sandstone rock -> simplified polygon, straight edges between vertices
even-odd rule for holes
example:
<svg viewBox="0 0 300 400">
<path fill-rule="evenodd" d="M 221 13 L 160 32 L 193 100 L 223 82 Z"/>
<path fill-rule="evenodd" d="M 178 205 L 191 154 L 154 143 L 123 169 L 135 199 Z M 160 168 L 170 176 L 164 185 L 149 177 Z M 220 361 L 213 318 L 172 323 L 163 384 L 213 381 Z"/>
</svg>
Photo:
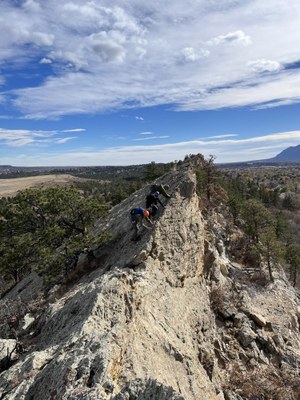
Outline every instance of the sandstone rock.
<svg viewBox="0 0 300 400">
<path fill-rule="evenodd" d="M 258 356 L 258 361 L 263 364 L 268 365 L 270 364 L 270 360 L 265 355 L 263 352 L 264 351 L 261 351 L 259 357 Z"/>
<path fill-rule="evenodd" d="M 225 400 L 243 400 L 243 399 L 239 394 L 232 392 L 234 391 L 229 390 L 225 390 L 224 393 Z"/>
<path fill-rule="evenodd" d="M 298 331 L 299 331 L 299 321 L 298 316 L 293 314 L 291 317 L 291 324 L 292 328 Z"/>
<path fill-rule="evenodd" d="M 34 271 L 33 271 L 21 281 L 12 288 L 4 297 L 4 299 L 13 299 L 20 298 L 23 302 L 28 302 L 36 298 L 39 292 L 43 287 L 43 281 L 41 277 Z"/>
<path fill-rule="evenodd" d="M 224 394 L 225 393 L 222 392 L 218 393 L 218 394 L 216 398 L 218 400 L 225 400 Z"/>
<path fill-rule="evenodd" d="M 294 330 L 284 332 L 292 346 L 279 348 L 266 329 L 257 329 L 257 325 L 247 317 L 256 305 L 255 313 L 263 315 L 272 322 L 274 331 L 284 336 L 280 329 L 286 325 L 285 313 L 277 313 L 276 307 L 261 308 L 268 296 L 274 300 L 288 290 L 294 297 L 290 304 L 286 298 L 285 304 L 295 308 L 298 302 L 293 290 L 282 284 L 272 287 L 272 294 L 267 290 L 260 292 L 245 277 L 242 265 L 230 261 L 223 251 L 222 256 L 214 244 L 222 240 L 226 224 L 221 214 L 210 210 L 206 222 L 199 208 L 199 199 L 196 193 L 196 179 L 189 167 L 186 171 L 177 170 L 160 179 L 161 183 L 171 185 L 172 196 L 159 211 L 153 230 L 144 230 L 138 243 L 130 240 L 133 234 L 128 215 L 130 208 L 143 205 L 151 186 L 143 188 L 115 207 L 107 217 L 98 221 L 93 232 L 97 234 L 109 229 L 111 240 L 104 245 L 95 245 L 93 267 L 75 283 L 66 287 L 61 285 L 49 292 L 48 302 L 36 321 L 23 332 L 26 349 L 16 362 L 0 374 L 0 397 L 9 400 L 143 400 L 147 399 L 174 400 L 222 400 L 222 389 L 226 400 L 242 400 L 237 388 L 225 392 L 224 387 L 237 368 L 246 374 L 252 358 L 256 368 L 276 369 L 280 361 L 295 370 L 299 359 L 297 343 L 300 335 Z M 225 303 L 224 320 L 212 311 L 211 290 L 214 285 L 219 287 L 220 303 Z M 222 263 L 226 266 L 231 264 L 230 279 L 222 269 Z M 8 335 L 12 335 L 13 323 L 9 320 Z M 18 290 L 8 294 L 13 302 Z M 0 311 L 7 304 L 0 300 Z M 2 318 L 0 332 L 7 320 Z M 83 256 L 82 263 L 88 263 L 88 259 Z M 22 316 L 29 312 L 22 310 Z"/>
<path fill-rule="evenodd" d="M 225 265 L 217 259 L 218 260 L 214 261 L 211 267 L 210 274 L 210 278 L 215 282 L 223 286 L 225 286 L 227 283 L 226 275 L 222 273 L 221 266 Z"/>
<path fill-rule="evenodd" d="M 255 332 L 248 326 L 247 325 L 243 325 L 240 329 L 240 330 L 237 336 L 238 339 L 243 348 L 247 348 L 251 343 L 251 342 L 255 340 L 257 336 Z"/>
<path fill-rule="evenodd" d="M 28 314 L 25 315 L 23 319 L 23 326 L 22 324 L 21 328 L 24 332 L 35 320 L 35 319 L 32 315 L 28 313 Z"/>
<path fill-rule="evenodd" d="M 223 316 L 222 317 L 226 319 L 229 318 L 233 318 L 237 313 L 237 309 L 234 307 L 228 307 L 224 306 L 226 307 L 222 307 L 219 309 L 219 313 Z"/>
<path fill-rule="evenodd" d="M 126 215 L 132 207 L 143 205 L 148 189 L 142 189 L 116 207 L 111 215 L 98 223 L 95 229 L 95 235 L 108 228 L 111 233 L 111 241 L 105 246 L 94 251 L 99 267 L 85 276 L 64 294 L 56 292 L 36 325 L 34 336 L 35 343 L 28 353 L 7 371 L 0 374 L 0 386 L 9 390 L 11 400 L 27 399 L 42 400 L 49 399 L 70 400 L 75 392 L 79 398 L 93 400 L 129 397 L 143 399 L 154 397 L 170 399 L 209 400 L 216 395 L 215 388 L 198 356 L 199 342 L 209 342 L 216 329 L 205 282 L 203 278 L 204 242 L 204 224 L 195 190 L 195 177 L 187 172 L 182 180 L 182 172 L 169 176 L 168 183 L 172 187 L 178 186 L 165 208 L 161 209 L 153 231 L 143 231 L 140 242 L 131 242 L 132 233 L 130 222 Z M 127 268 L 135 263 L 134 268 Z"/>
<path fill-rule="evenodd" d="M 267 322 L 266 322 L 265 318 L 258 313 L 255 313 L 254 312 L 250 313 L 250 317 L 257 325 L 261 327 L 265 327 Z"/>
<path fill-rule="evenodd" d="M 124 389 L 123 387 L 121 391 L 118 395 L 114 396 L 112 400 L 150 400 L 154 399 L 167 400 L 186 400 L 181 395 L 177 393 L 170 387 L 165 386 L 155 380 L 150 379 L 144 381 L 139 379 L 131 382 Z"/>
<path fill-rule="evenodd" d="M 276 345 L 277 346 L 282 347 L 282 349 L 285 345 L 285 343 L 281 335 L 280 334 L 276 334 L 272 336 L 272 338 L 274 342 Z"/>
<path fill-rule="evenodd" d="M 239 312 L 234 315 L 234 326 L 237 328 L 241 328 L 248 320 L 247 316 L 243 313 L 242 313 Z"/>
<path fill-rule="evenodd" d="M 221 262 L 220 265 L 220 269 L 221 273 L 225 276 L 228 276 L 229 274 L 228 268 L 226 264 L 223 262 Z"/>
<path fill-rule="evenodd" d="M 218 241 L 216 245 L 218 251 L 220 256 L 222 256 L 225 252 L 224 243 L 222 241 Z"/>
<path fill-rule="evenodd" d="M 13 352 L 16 347 L 17 341 L 14 339 L 0 339 L 0 364 L 7 355 L 9 355 L 13 356 Z"/>
</svg>

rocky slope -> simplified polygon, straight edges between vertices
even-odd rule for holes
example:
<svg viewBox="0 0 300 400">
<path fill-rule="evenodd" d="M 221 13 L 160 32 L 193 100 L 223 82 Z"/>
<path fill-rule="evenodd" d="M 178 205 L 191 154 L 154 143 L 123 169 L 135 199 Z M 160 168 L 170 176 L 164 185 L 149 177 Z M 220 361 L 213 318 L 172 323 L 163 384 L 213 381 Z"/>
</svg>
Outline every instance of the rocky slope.
<svg viewBox="0 0 300 400">
<path fill-rule="evenodd" d="M 163 400 L 235 400 L 246 399 L 247 389 L 242 383 L 259 374 L 263 384 L 272 382 L 275 373 L 277 383 L 286 371 L 293 378 L 284 389 L 288 399 L 295 399 L 299 379 L 296 375 L 300 360 L 299 299 L 286 281 L 279 279 L 265 287 L 260 287 L 250 279 L 253 272 L 229 258 L 228 253 L 239 233 L 218 210 L 201 213 L 196 188 L 196 179 L 192 169 L 188 166 L 164 176 L 162 182 L 171 185 L 172 198 L 165 201 L 165 208 L 161 210 L 152 230 L 144 230 L 140 242 L 131 241 L 133 233 L 128 215 L 131 207 L 142 206 L 149 187 L 142 189 L 114 208 L 106 219 L 98 221 L 94 234 L 107 230 L 113 234 L 110 242 L 94 250 L 94 258 L 82 255 L 73 284 L 57 286 L 44 296 L 33 278 L 1 299 L 2 310 L 10 309 L 10 314 L 0 320 L 0 399 L 11 400 L 79 399 L 92 400 L 148 400 L 152 399 Z M 11 316 L 23 307 L 24 318 L 17 321 Z M 19 332 L 17 347 L 15 338 L 15 331 Z M 30 290 L 33 281 L 35 289 Z"/>
</svg>

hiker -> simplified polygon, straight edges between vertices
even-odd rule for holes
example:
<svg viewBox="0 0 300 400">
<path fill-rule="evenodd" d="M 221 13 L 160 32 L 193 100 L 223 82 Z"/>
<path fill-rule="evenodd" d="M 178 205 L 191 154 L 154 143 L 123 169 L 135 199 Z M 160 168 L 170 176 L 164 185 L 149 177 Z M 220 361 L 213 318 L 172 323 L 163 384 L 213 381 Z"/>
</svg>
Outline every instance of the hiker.
<svg viewBox="0 0 300 400">
<path fill-rule="evenodd" d="M 155 184 L 153 186 L 152 184 L 151 192 L 153 193 L 157 191 L 161 194 L 166 198 L 171 198 L 171 195 L 166 192 L 170 189 L 169 185 Z"/>
<path fill-rule="evenodd" d="M 164 209 L 164 206 L 160 199 L 159 198 L 160 192 L 158 191 L 155 192 L 150 194 L 146 197 L 146 208 L 151 210 L 151 216 L 155 216 L 157 214 L 158 208 L 158 202 Z"/>
<path fill-rule="evenodd" d="M 144 224 L 143 221 L 144 219 L 149 223 L 152 225 L 152 223 L 150 219 L 150 215 L 149 211 L 143 208 L 139 207 L 140 208 L 133 208 L 130 212 L 130 218 L 135 230 L 135 233 L 132 239 L 132 240 L 136 241 L 140 239 L 140 237 L 139 232 L 141 227 L 140 225 L 144 226 L 147 229 L 151 229 L 151 228 Z"/>
</svg>

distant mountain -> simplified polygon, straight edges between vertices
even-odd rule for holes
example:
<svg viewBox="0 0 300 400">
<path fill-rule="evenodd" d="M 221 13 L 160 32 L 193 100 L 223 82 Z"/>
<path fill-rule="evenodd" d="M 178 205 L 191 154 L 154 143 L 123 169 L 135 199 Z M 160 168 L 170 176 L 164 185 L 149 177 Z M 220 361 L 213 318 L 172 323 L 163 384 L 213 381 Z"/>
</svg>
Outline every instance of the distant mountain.
<svg viewBox="0 0 300 400">
<path fill-rule="evenodd" d="M 300 162 L 300 145 L 299 145 L 292 147 L 288 147 L 288 148 L 284 150 L 274 157 L 270 159 L 264 160 L 262 161 L 271 162 Z"/>
<path fill-rule="evenodd" d="M 226 163 L 217 164 L 219 168 L 239 168 L 244 167 L 249 165 L 249 164 L 258 166 L 265 165 L 281 163 L 300 163 L 300 145 L 295 146 L 287 148 L 274 157 L 273 158 L 256 160 Z"/>
</svg>

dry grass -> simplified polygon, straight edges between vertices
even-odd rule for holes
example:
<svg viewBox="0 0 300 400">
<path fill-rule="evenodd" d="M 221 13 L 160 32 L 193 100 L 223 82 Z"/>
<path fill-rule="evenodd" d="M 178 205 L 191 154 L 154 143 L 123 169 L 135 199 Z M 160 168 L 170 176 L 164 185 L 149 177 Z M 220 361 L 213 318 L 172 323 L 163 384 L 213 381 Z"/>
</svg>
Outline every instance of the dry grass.
<svg viewBox="0 0 300 400">
<path fill-rule="evenodd" d="M 28 188 L 34 187 L 41 188 L 53 186 L 58 187 L 63 187 L 72 185 L 75 182 L 80 182 L 87 181 L 88 179 L 76 177 L 66 174 L 58 174 L 54 175 L 45 175 L 29 177 L 18 178 L 6 179 L 0 179 L 0 197 L 4 197 L 15 196 L 18 191 L 24 190 Z"/>
<path fill-rule="evenodd" d="M 236 391 L 239 395 L 248 400 L 300 400 L 300 378 L 291 372 L 279 371 L 272 368 L 242 371 L 238 368 L 233 368 L 232 371 L 227 388 L 231 390 Z"/>
</svg>

